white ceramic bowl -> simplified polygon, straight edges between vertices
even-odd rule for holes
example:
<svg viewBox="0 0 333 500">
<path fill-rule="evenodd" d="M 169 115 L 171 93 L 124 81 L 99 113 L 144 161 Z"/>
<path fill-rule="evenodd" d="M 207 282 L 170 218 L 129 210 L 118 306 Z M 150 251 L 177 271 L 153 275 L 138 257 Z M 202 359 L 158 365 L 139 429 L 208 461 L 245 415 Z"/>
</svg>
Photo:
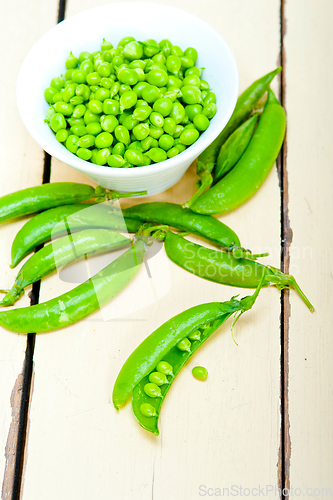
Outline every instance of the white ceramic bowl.
<svg viewBox="0 0 333 500">
<path fill-rule="evenodd" d="M 51 29 L 33 46 L 23 63 L 18 77 L 17 88 L 17 101 L 20 114 L 27 129 L 40 146 L 51 155 L 89 177 L 98 184 L 124 192 L 146 190 L 150 196 L 159 193 L 169 188 L 179 181 L 195 158 L 213 141 L 228 121 L 236 103 L 238 91 L 238 74 L 236 62 L 230 49 L 222 37 L 208 24 L 192 14 L 176 8 L 160 4 L 140 2 L 123 2 L 109 4 L 84 11 L 62 22 Z M 64 63 L 70 51 L 77 55 L 84 50 L 93 52 L 99 49 L 103 36 L 115 46 L 123 36 L 132 36 L 139 40 L 153 38 L 158 41 L 167 38 L 184 50 L 189 46 L 195 47 L 199 55 L 196 65 L 204 68 L 203 78 L 209 82 L 217 97 L 218 110 L 207 129 L 194 144 L 175 157 L 160 163 L 138 168 L 120 169 L 94 165 L 81 159 L 70 152 L 56 140 L 55 136 L 44 120 L 48 105 L 44 98 L 44 91 L 54 76 L 58 76 L 66 71 Z"/>
</svg>

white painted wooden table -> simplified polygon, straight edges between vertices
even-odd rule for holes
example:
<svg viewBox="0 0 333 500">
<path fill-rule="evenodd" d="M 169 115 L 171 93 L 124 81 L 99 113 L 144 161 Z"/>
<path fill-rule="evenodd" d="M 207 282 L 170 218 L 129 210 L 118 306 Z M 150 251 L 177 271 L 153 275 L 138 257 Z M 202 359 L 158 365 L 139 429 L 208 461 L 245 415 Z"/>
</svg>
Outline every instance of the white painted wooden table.
<svg viewBox="0 0 333 500">
<path fill-rule="evenodd" d="M 241 90 L 282 61 L 283 77 L 272 85 L 286 108 L 288 124 L 284 153 L 255 198 L 222 219 L 238 233 L 244 246 L 270 252 L 269 263 L 293 273 L 317 309 L 311 316 L 295 292 L 283 294 L 281 301 L 277 289 L 263 290 L 254 309 L 236 325 L 237 348 L 230 337 L 230 321 L 199 351 L 180 374 L 163 406 L 159 438 L 149 435 L 136 424 L 129 405 L 118 414 L 109 402 L 114 380 L 126 357 L 147 335 L 168 318 L 193 305 L 212 300 L 228 300 L 237 290 L 210 283 L 184 272 L 167 260 L 163 248 L 150 262 L 151 279 L 143 267 L 132 284 L 113 301 L 108 308 L 65 330 L 29 338 L 0 329 L 0 424 L 2 500 L 103 500 L 107 499 L 136 500 L 192 500 L 204 496 L 285 498 L 299 496 L 322 499 L 333 495 L 332 310 L 332 239 L 329 220 L 332 213 L 332 101 L 331 97 L 333 39 L 331 33 L 333 5 L 329 0 L 233 0 L 164 0 L 203 18 L 222 34 L 235 54 L 239 69 Z M 1 194 L 39 184 L 47 180 L 48 160 L 24 128 L 17 113 L 14 88 L 19 67 L 31 45 L 60 19 L 105 2 L 84 0 L 55 0 L 22 2 L 15 0 L 2 6 L 1 26 L 2 66 L 1 90 L 2 110 L 0 121 Z M 9 269 L 11 243 L 23 220 L 1 225 L 0 252 L 1 257 L 0 276 L 2 289 L 10 286 L 16 272 Z M 194 192 L 195 170 L 193 164 L 182 180 L 171 190 L 150 199 L 184 202 Z M 44 301 L 75 286 L 54 275 L 44 280 L 31 299 Z M 86 182 L 86 178 L 52 158 L 50 180 Z M 198 363 L 209 368 L 207 383 L 198 383 L 189 370 Z M 27 295 L 18 302 L 18 308 L 30 304 Z M 140 296 L 140 306 L 133 305 Z"/>
</svg>

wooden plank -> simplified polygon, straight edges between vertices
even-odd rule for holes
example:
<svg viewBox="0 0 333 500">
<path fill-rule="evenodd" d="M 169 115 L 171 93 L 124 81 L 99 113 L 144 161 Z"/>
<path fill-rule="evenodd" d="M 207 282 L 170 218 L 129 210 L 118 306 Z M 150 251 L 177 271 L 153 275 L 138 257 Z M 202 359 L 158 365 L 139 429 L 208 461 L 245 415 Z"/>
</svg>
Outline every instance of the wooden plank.
<svg viewBox="0 0 333 500">
<path fill-rule="evenodd" d="M 104 310 L 63 331 L 37 336 L 35 352 L 35 381 L 30 413 L 30 430 L 22 499 L 29 500 L 47 494 L 49 500 L 61 498 L 123 498 L 177 500 L 181 498 L 196 498 L 206 488 L 256 488 L 258 484 L 277 485 L 280 420 L 279 407 L 280 304 L 278 290 L 270 289 L 261 294 L 255 309 L 242 318 L 236 328 L 238 348 L 232 342 L 229 322 L 197 354 L 180 375 L 164 404 L 159 439 L 149 435 L 135 423 L 129 406 L 118 414 L 111 405 L 110 398 L 115 377 L 127 356 L 149 333 L 173 315 L 196 304 L 212 300 L 226 300 L 237 293 L 246 294 L 246 290 L 233 289 L 206 282 L 186 273 L 168 261 L 163 249 L 150 261 L 151 279 L 143 267 L 132 283 Z M 170 0 L 166 2 L 195 13 L 213 25 L 225 38 L 234 52 L 239 65 L 241 89 L 276 66 L 279 56 L 279 2 L 259 0 L 250 3 L 219 1 L 198 2 Z M 270 250 L 270 263 L 279 267 L 280 211 L 278 177 L 274 168 L 261 191 L 243 207 L 223 218 L 241 237 L 243 245 L 255 249 Z M 180 203 L 188 199 L 194 190 L 195 173 L 193 166 L 172 190 L 148 199 L 168 200 Z M 41 296 L 44 301 L 74 286 L 53 275 L 42 283 Z M 52 160 L 52 180 L 73 180 L 86 183 L 86 178 L 65 165 Z M 208 368 L 210 375 L 208 383 L 201 384 L 193 379 L 189 369 L 200 363 Z M 88 1 L 69 0 L 66 13 L 70 15 L 91 6 Z M 140 294 L 150 299 L 155 294 L 159 298 L 136 311 L 132 304 Z M 161 268 L 164 282 L 168 280 L 171 284 L 161 288 Z M 121 315 L 115 315 L 121 306 Z"/>
<path fill-rule="evenodd" d="M 0 30 L 0 45 L 6 49 L 2 51 L 2 62 L 6 77 L 1 78 L 0 87 L 2 98 L 0 128 L 1 169 L 0 174 L 0 195 L 42 183 L 44 152 L 32 139 L 22 123 L 17 110 L 15 90 L 18 71 L 29 49 L 45 31 L 55 23 L 57 12 L 57 1 L 47 5 L 39 0 L 24 3 L 15 0 L 11 3 L 5 2 L 1 7 Z M 24 374 L 24 362 L 27 339 L 25 335 L 16 335 L 0 327 L 0 379 L 1 383 L 0 398 L 0 413 L 1 417 L 0 436 L 0 475 L 2 487 L 2 500 L 12 498 L 15 467 L 17 455 L 17 445 Z M 16 233 L 25 221 L 21 220 L 13 223 L 5 223 L 1 225 L 0 251 L 1 261 L 0 275 L 1 287 L 6 289 L 12 285 L 18 270 L 9 270 L 11 243 Z M 30 300 L 27 294 L 20 300 L 20 307 L 29 305 Z"/>
<path fill-rule="evenodd" d="M 320 499 L 333 494 L 333 454 L 332 450 L 333 432 L 333 374 L 331 361 L 333 352 L 332 329 L 332 310 L 330 299 L 332 292 L 332 233 L 329 229 L 329 218 L 332 213 L 332 176 L 331 120 L 333 106 L 329 96 L 332 78 L 332 69 L 329 63 L 333 47 L 330 20 L 333 14 L 332 2 L 321 0 L 315 4 L 308 1 L 286 1 L 285 9 L 286 21 L 286 33 L 284 41 L 286 57 L 286 101 L 288 120 L 287 164 L 289 191 L 289 215 L 292 232 L 292 241 L 290 249 L 290 269 L 308 292 L 316 308 L 315 314 L 309 316 L 296 296 L 291 297 L 291 311 L 289 341 L 289 420 L 290 445 L 286 471 L 289 476 L 287 487 L 299 488 L 303 493 Z M 330 492 L 325 493 L 325 488 L 331 488 Z"/>
</svg>

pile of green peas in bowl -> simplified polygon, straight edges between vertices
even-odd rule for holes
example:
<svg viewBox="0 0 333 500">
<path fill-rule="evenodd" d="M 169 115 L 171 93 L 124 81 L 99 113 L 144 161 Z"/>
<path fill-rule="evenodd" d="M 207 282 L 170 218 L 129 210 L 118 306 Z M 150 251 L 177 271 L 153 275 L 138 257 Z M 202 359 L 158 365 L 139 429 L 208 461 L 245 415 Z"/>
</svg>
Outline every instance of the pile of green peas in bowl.
<svg viewBox="0 0 333 500">
<path fill-rule="evenodd" d="M 100 50 L 94 53 L 82 52 L 77 57 L 71 52 L 65 61 L 66 69 L 64 74 L 51 80 L 50 87 L 46 88 L 44 94 L 46 101 L 51 105 L 47 111 L 45 121 L 56 135 L 56 139 L 72 153 L 84 160 L 89 161 L 97 165 L 122 168 L 145 166 L 175 157 L 193 144 L 206 129 L 217 110 L 215 94 L 211 90 L 208 82 L 201 78 L 202 70 L 195 66 L 198 55 L 195 48 L 189 47 L 185 51 L 165 39 L 158 43 L 151 39 L 141 42 L 131 37 L 124 37 L 115 49 L 110 42 L 103 39 Z"/>
</svg>

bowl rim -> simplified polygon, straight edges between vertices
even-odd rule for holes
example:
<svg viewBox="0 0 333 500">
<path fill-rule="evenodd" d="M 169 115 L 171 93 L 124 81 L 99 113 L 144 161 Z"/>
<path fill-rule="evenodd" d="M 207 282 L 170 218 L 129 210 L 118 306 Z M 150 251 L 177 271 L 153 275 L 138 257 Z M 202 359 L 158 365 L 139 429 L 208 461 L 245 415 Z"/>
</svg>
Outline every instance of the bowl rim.
<svg viewBox="0 0 333 500">
<path fill-rule="evenodd" d="M 137 2 L 129 1 L 102 5 L 86 9 L 65 19 L 54 26 L 41 36 L 28 52 L 22 64 L 17 78 L 16 91 L 16 98 L 19 113 L 25 126 L 35 141 L 48 153 L 57 159 L 89 176 L 93 174 L 108 177 L 108 173 L 112 172 L 114 178 L 125 178 L 130 179 L 138 174 L 138 168 L 105 170 L 105 166 L 96 165 L 81 159 L 69 151 L 63 146 L 64 152 L 53 147 L 39 132 L 29 120 L 26 113 L 23 101 L 24 75 L 28 66 L 30 59 L 38 48 L 52 34 L 63 29 L 64 24 L 70 24 L 86 16 L 91 12 L 102 11 L 106 9 L 112 8 L 128 6 L 132 5 L 137 7 L 140 5 L 149 9 L 164 10 L 181 13 L 182 15 L 191 19 L 195 19 L 196 23 L 200 23 L 217 37 L 228 55 L 234 75 L 235 83 L 225 114 L 225 120 L 221 122 L 221 126 L 211 134 L 206 135 L 198 146 L 197 141 L 180 154 L 172 158 L 140 168 L 140 176 L 148 176 L 168 170 L 177 165 L 181 159 L 182 163 L 191 162 L 204 150 L 209 146 L 224 128 L 231 116 L 237 102 L 239 86 L 239 75 L 236 60 L 229 46 L 222 36 L 208 23 L 194 14 L 180 8 L 164 4 L 158 4 L 141 1 Z"/>
</svg>

